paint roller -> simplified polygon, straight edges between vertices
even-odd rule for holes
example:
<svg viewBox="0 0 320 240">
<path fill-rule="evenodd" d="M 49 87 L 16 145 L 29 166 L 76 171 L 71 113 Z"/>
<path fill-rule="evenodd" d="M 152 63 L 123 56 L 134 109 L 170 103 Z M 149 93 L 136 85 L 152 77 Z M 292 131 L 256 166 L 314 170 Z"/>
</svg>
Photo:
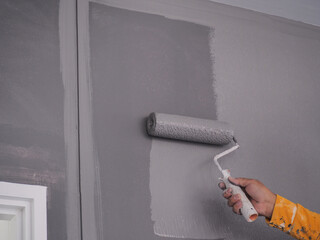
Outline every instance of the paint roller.
<svg viewBox="0 0 320 240">
<path fill-rule="evenodd" d="M 147 133 L 151 136 L 193 142 L 217 145 L 226 145 L 232 142 L 235 144 L 228 149 L 214 156 L 213 160 L 221 172 L 223 176 L 221 179 L 225 184 L 227 188 L 232 188 L 234 194 L 240 194 L 243 205 L 241 209 L 241 213 L 248 222 L 252 222 L 257 219 L 258 215 L 252 204 L 240 187 L 229 182 L 230 172 L 228 169 L 222 169 L 217 160 L 239 148 L 239 146 L 234 136 L 234 132 L 226 122 L 195 118 L 184 116 L 160 113 L 151 113 L 147 119 Z"/>
</svg>

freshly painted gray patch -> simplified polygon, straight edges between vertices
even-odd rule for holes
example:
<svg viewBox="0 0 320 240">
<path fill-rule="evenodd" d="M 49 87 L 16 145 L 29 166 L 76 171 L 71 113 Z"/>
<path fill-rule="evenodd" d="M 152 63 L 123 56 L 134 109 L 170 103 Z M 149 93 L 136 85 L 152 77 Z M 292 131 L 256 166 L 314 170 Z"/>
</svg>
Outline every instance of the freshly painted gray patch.
<svg viewBox="0 0 320 240">
<path fill-rule="evenodd" d="M 212 239 L 229 237 L 228 225 L 221 221 L 221 215 L 224 214 L 226 209 L 216 204 L 221 198 L 220 194 L 216 194 L 216 187 L 219 174 L 216 167 L 213 163 L 212 158 L 217 153 L 212 145 L 203 144 L 187 143 L 180 141 L 169 141 L 165 139 L 160 139 L 154 138 L 152 142 L 152 147 L 150 155 L 151 166 L 150 167 L 150 179 L 152 219 L 155 223 L 154 228 L 155 233 L 161 236 L 174 237 Z M 220 144 L 230 143 L 233 136 L 233 132 L 227 124 L 216 121 L 173 115 L 158 113 L 154 113 L 149 115 L 147 125 L 148 133 L 157 136 L 195 142 L 200 142 Z"/>
<path fill-rule="evenodd" d="M 150 160 L 151 138 L 146 135 L 146 118 L 151 111 L 158 111 L 211 119 L 216 119 L 215 106 L 215 97 L 212 90 L 212 76 L 209 43 L 210 28 L 186 22 L 170 20 L 160 16 L 140 13 L 109 7 L 98 4 L 90 4 L 90 32 L 93 116 L 94 135 L 100 164 L 100 168 L 103 214 L 103 223 L 105 238 L 116 239 L 158 239 L 153 230 L 155 224 L 157 233 L 167 234 L 168 225 L 172 222 L 162 221 L 170 211 L 167 207 L 167 203 L 161 201 L 165 196 L 154 197 L 150 194 L 167 188 L 168 182 L 153 184 L 159 173 L 155 173 L 150 167 Z M 218 210 L 223 201 L 213 202 L 209 191 L 201 200 L 193 203 L 201 213 L 195 210 L 189 211 L 189 220 L 193 215 L 199 219 L 194 219 L 194 237 L 204 236 L 202 229 L 206 232 L 212 229 L 214 224 L 203 219 L 212 217 L 215 206 Z M 199 178 L 196 185 L 192 189 L 199 187 L 205 191 L 209 188 L 208 184 L 200 186 L 200 182 L 209 183 L 212 178 L 211 173 L 202 178 L 199 168 L 209 170 L 211 165 L 209 158 L 213 150 L 208 147 L 201 147 L 202 151 L 199 156 L 199 162 L 192 162 L 189 170 L 196 165 L 195 174 L 189 173 L 191 178 Z M 178 215 L 178 210 L 187 209 L 182 207 L 176 210 L 176 223 L 176 229 L 173 235 L 180 236 L 184 234 L 178 226 L 183 224 L 184 215 Z M 178 177 L 181 169 L 174 166 L 168 165 Z M 179 195 L 168 196 L 168 201 L 179 198 Z M 197 146 L 189 145 L 189 150 L 198 150 Z M 190 203 L 190 199 L 182 200 L 181 205 L 185 207 L 184 201 Z M 159 164 L 152 159 L 151 165 Z M 151 205 L 153 217 L 154 224 L 151 220 Z"/>
<path fill-rule="evenodd" d="M 211 239 L 224 238 L 230 235 L 230 227 L 227 221 L 224 219 L 228 209 L 225 208 L 225 203 L 221 201 L 221 194 L 217 187 L 219 172 L 217 168 L 213 163 L 212 158 L 218 152 L 217 149 L 207 145 L 164 140 L 160 139 L 153 139 L 150 157 L 150 181 L 151 199 L 152 219 L 154 222 L 154 229 L 155 233 L 161 236 L 165 236 L 202 239 Z"/>
<path fill-rule="evenodd" d="M 59 30 L 58 26 L 59 6 L 59 0 L 34 0 L 30 1 L 20 0 L 5 0 L 0 2 L 0 14 L 1 18 L 0 25 L 0 117 L 0 181 L 42 185 L 48 186 L 48 240 L 67 240 L 66 231 L 66 165 L 64 134 L 64 90 L 60 72 Z"/>
</svg>

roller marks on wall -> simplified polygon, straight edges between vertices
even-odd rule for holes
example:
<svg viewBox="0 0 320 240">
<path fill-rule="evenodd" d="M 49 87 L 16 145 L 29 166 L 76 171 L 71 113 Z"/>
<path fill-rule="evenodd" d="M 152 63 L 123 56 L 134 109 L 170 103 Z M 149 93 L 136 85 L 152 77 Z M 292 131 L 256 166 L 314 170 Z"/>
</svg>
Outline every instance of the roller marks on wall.
<svg viewBox="0 0 320 240">
<path fill-rule="evenodd" d="M 155 234 L 162 236 L 201 239 L 211 239 L 224 238 L 230 235 L 227 225 L 222 220 L 225 210 L 221 201 L 221 192 L 217 188 L 219 172 L 213 164 L 212 159 L 215 154 L 223 149 L 203 144 L 197 144 L 153 138 L 150 154 L 150 183 L 152 219 L 154 223 L 154 230 Z M 202 85 L 203 89 L 210 89 L 211 93 L 206 91 L 195 94 L 189 94 L 186 96 L 199 110 L 204 112 L 213 113 L 209 118 L 216 119 L 216 108 L 214 86 L 214 51 L 213 47 L 214 37 L 214 29 L 198 25 L 196 26 L 203 31 L 199 31 L 197 37 L 203 39 L 203 48 L 206 53 L 202 56 L 194 56 L 194 64 L 200 64 L 204 61 L 210 64 L 207 69 L 202 69 L 201 72 L 206 81 L 196 78 L 184 76 L 189 82 L 193 82 L 194 86 Z M 196 117 L 192 111 L 186 110 L 183 114 Z M 185 32 L 193 24 L 185 22 L 184 25 Z M 180 51 L 189 52 L 192 45 Z M 182 69 L 191 69 L 187 62 Z M 206 105 L 202 105 L 199 96 L 205 101 Z M 170 37 L 179 44 L 174 35 Z M 183 106 L 177 106 L 177 112 Z M 184 39 L 187 41 L 192 39 Z M 175 94 L 171 97 L 175 98 Z"/>
</svg>

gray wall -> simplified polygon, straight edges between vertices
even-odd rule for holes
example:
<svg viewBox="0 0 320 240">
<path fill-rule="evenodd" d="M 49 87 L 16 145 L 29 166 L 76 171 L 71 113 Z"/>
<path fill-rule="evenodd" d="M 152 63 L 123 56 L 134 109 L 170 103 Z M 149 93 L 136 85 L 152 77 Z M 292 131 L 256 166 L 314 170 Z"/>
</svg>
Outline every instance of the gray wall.
<svg viewBox="0 0 320 240">
<path fill-rule="evenodd" d="M 141 11 L 137 12 L 91 3 L 89 14 L 90 60 L 92 83 L 92 98 L 94 147 L 98 157 L 99 173 L 96 177 L 98 193 L 95 204 L 101 206 L 96 214 L 103 230 L 100 235 L 114 239 L 157 239 L 157 236 L 196 239 L 290 239 L 285 234 L 266 226 L 263 218 L 250 225 L 239 216 L 235 216 L 227 206 L 217 186 L 219 173 L 212 164 L 211 157 L 223 149 L 200 145 L 147 138 L 144 129 L 144 118 L 152 111 L 171 113 L 228 121 L 233 125 L 241 147 L 238 151 L 222 160 L 223 167 L 230 168 L 234 176 L 242 176 L 260 179 L 275 192 L 319 212 L 316 198 L 305 197 L 316 187 L 319 150 L 320 116 L 319 101 L 320 29 L 298 23 L 211 3 L 198 4 L 189 0 L 183 7 L 171 8 L 170 4 L 159 4 L 156 8 L 124 3 L 120 7 Z"/>
<path fill-rule="evenodd" d="M 255 11 L 275 16 L 283 17 L 292 20 L 306 23 L 317 26 L 320 26 L 320 15 L 318 14 L 320 10 L 320 2 L 316 0 L 307 0 L 303 1 L 297 0 L 268 0 L 270 1 L 258 0 L 253 1 L 251 0 L 211 0 L 211 1 L 238 7 Z"/>
<path fill-rule="evenodd" d="M 48 222 L 48 240 L 67 239 L 66 220 L 66 211 L 67 177 L 66 173 L 67 163 L 65 157 L 64 126 L 64 90 L 60 70 L 59 25 L 59 0 L 34 0 L 30 1 L 22 0 L 5 0 L 0 2 L 0 115 L 0 181 L 31 184 L 44 185 L 48 187 Z"/>
<path fill-rule="evenodd" d="M 212 29 L 194 24 L 180 21 L 172 21 L 160 16 L 149 15 L 112 8 L 97 4 L 90 4 L 90 34 L 93 110 L 93 127 L 100 168 L 103 217 L 103 228 L 106 236 L 112 239 L 156 239 L 153 230 L 150 213 L 150 203 L 156 205 L 153 210 L 153 218 L 163 210 L 172 211 L 168 203 L 157 205 L 157 199 L 150 199 L 149 179 L 153 177 L 153 173 L 149 172 L 150 162 L 151 139 L 146 136 L 145 129 L 145 117 L 152 111 L 157 111 L 190 115 L 208 118 L 216 118 L 215 98 L 212 89 L 212 62 L 210 57 L 209 36 Z M 208 155 L 210 148 L 206 148 L 204 152 Z M 154 166 L 154 171 L 159 171 L 158 166 Z M 171 196 L 167 196 L 168 201 L 175 193 Z M 167 167 L 171 168 L 170 161 Z"/>
<path fill-rule="evenodd" d="M 72 52 L 61 36 L 70 32 L 60 29 L 61 2 L 54 0 L 38 1 L 13 0 L 0 2 L 0 180 L 4 181 L 48 186 L 48 239 L 79 239 L 69 223 L 79 224 L 79 209 L 70 207 L 70 199 L 79 199 L 77 173 L 82 171 L 82 209 L 96 210 L 93 214 L 84 216 L 83 228 L 97 231 L 90 239 L 156 239 L 173 237 L 183 239 L 289 239 L 285 234 L 266 226 L 263 219 L 248 225 L 242 218 L 233 214 L 227 206 L 217 186 L 219 174 L 211 160 L 212 156 L 224 149 L 204 145 L 152 139 L 145 135 L 145 117 L 152 111 L 171 113 L 228 121 L 234 127 L 241 149 L 222 160 L 222 166 L 231 169 L 233 175 L 258 178 L 274 191 L 319 213 L 317 188 L 320 150 L 320 109 L 318 105 L 320 98 L 320 29 L 312 26 L 205 1 L 179 0 L 146 1 L 104 0 L 109 6 L 91 2 L 89 10 L 89 42 L 79 33 L 79 44 L 87 44 L 90 55 L 85 55 L 79 48 L 79 67 L 84 56 L 92 69 L 79 69 L 87 89 L 80 88 L 80 102 L 91 102 L 87 107 L 79 103 L 80 116 L 89 115 L 87 120 L 80 119 L 81 126 L 79 140 L 76 122 L 66 121 L 77 117 L 77 106 L 67 102 L 76 100 L 77 83 L 64 75 L 66 70 L 75 66 L 75 60 L 70 60 L 71 64 L 61 64 L 61 48 L 64 56 Z M 84 146 L 92 144 L 97 160 L 80 155 L 82 170 L 76 165 L 78 139 Z M 79 32 L 87 31 L 84 16 L 79 10 Z M 84 133 L 93 128 L 93 141 Z M 94 192 L 93 201 L 85 194 Z M 70 142 L 75 153 L 70 157 Z M 80 9 L 87 1 L 79 1 Z M 70 9 L 75 10 L 75 4 L 69 4 Z M 72 36 L 67 43 L 74 44 Z"/>
</svg>

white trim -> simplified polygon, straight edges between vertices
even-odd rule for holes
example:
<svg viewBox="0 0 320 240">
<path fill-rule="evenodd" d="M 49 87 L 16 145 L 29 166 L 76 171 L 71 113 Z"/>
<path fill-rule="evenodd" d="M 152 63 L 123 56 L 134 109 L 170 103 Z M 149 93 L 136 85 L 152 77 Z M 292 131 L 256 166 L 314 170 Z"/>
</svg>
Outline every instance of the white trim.
<svg viewBox="0 0 320 240">
<path fill-rule="evenodd" d="M 210 0 L 210 1 L 251 10 L 267 14 L 281 17 L 317 26 L 320 26 L 320 0 Z"/>
<path fill-rule="evenodd" d="M 8 240 L 18 240 L 23 239 L 22 236 L 23 225 L 22 220 L 22 212 L 20 208 L 6 208 L 5 206 L 1 206 L 0 209 L 0 219 L 6 221 L 7 223 L 7 231 L 5 234 Z"/>
<path fill-rule="evenodd" d="M 17 240 L 47 240 L 47 216 L 46 199 L 47 187 L 43 186 L 20 184 L 4 182 L 0 182 L 0 213 L 1 219 L 13 220 L 10 224 L 17 234 Z"/>
</svg>

